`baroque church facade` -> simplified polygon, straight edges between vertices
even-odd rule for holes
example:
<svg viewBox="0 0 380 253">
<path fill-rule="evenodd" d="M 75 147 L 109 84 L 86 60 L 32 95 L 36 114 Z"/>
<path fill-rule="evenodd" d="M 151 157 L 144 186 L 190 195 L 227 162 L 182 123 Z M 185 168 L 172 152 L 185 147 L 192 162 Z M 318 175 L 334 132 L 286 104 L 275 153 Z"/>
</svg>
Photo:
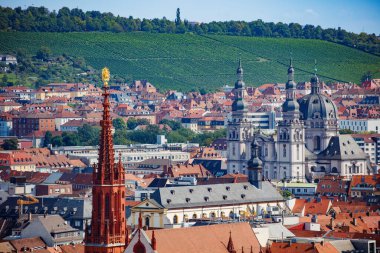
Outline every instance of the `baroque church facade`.
<svg viewBox="0 0 380 253">
<path fill-rule="evenodd" d="M 239 173 L 248 174 L 247 163 L 251 157 L 251 143 L 255 142 L 259 147 L 259 157 L 263 164 L 263 178 L 270 180 L 282 180 L 298 182 L 310 182 L 322 177 L 327 174 L 343 176 L 348 179 L 353 175 L 363 175 L 372 174 L 366 155 L 356 143 L 350 135 L 339 135 L 337 112 L 337 108 L 331 99 L 321 93 L 319 77 L 315 73 L 311 79 L 311 93 L 297 100 L 296 95 L 296 84 L 294 78 L 294 69 L 291 61 L 288 70 L 288 80 L 286 84 L 286 99 L 282 106 L 283 119 L 277 125 L 276 134 L 269 136 L 255 130 L 247 117 L 248 110 L 244 97 L 246 93 L 243 78 L 243 71 L 240 61 L 237 73 L 238 79 L 235 84 L 235 99 L 232 106 L 232 117 L 227 126 L 227 165 L 228 173 Z"/>
</svg>

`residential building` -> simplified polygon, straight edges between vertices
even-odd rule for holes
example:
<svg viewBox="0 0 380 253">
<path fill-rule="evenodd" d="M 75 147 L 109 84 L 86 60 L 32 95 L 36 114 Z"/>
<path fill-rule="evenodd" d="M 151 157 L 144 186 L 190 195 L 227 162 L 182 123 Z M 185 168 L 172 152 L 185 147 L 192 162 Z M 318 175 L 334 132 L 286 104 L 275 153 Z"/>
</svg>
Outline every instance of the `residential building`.
<svg viewBox="0 0 380 253">
<path fill-rule="evenodd" d="M 327 175 L 320 179 L 319 180 L 316 193 L 319 194 L 326 196 L 347 196 L 350 183 L 350 181 L 346 181 L 342 180 L 345 178 L 338 176 L 329 176 Z"/>
<path fill-rule="evenodd" d="M 377 185 L 380 180 L 380 175 L 378 174 L 376 175 L 361 175 L 353 176 L 350 184 L 349 191 L 349 196 L 354 197 L 360 198 L 364 198 L 368 196 L 374 195 L 376 190 Z"/>
<path fill-rule="evenodd" d="M 368 118 L 354 118 L 346 119 L 342 118 L 338 120 L 339 129 L 349 129 L 356 132 L 372 132 L 372 131 L 377 133 L 380 134 L 380 118 L 376 119 Z"/>
<path fill-rule="evenodd" d="M 63 194 L 71 194 L 73 193 L 72 188 L 72 186 L 73 185 L 65 183 L 67 184 L 40 184 L 36 185 L 36 196 L 57 196 Z"/>
<path fill-rule="evenodd" d="M 380 164 L 380 134 L 352 134 L 352 136 L 356 142 L 363 151 L 363 152 L 367 154 L 370 162 L 374 164 Z"/>
<path fill-rule="evenodd" d="M 134 168 L 137 163 L 144 161 L 148 159 L 170 159 L 174 163 L 184 163 L 190 159 L 190 153 L 187 152 L 167 149 L 161 145 L 141 144 L 136 145 L 115 145 L 115 158 L 118 159 L 118 154 L 121 154 L 121 158 L 123 163 L 126 168 Z M 98 162 L 98 150 L 97 146 L 68 146 L 66 147 L 55 147 L 51 149 L 53 153 L 58 154 L 62 154 L 67 155 L 71 159 L 79 159 L 84 162 L 88 165 L 91 165 Z M 180 148 L 182 150 L 181 145 Z"/>
<path fill-rule="evenodd" d="M 12 122 L 13 116 L 9 114 L 5 113 L 1 113 L 3 114 L 0 114 L 0 136 L 10 136 L 13 128 L 13 124 Z"/>
<path fill-rule="evenodd" d="M 30 134 L 34 132 L 35 131 L 55 131 L 55 120 L 51 114 L 47 113 L 28 113 L 12 119 L 13 129 L 13 131 L 14 135 L 19 136 L 25 136 Z"/>
<path fill-rule="evenodd" d="M 83 234 L 79 230 L 74 228 L 67 224 L 63 218 L 59 215 L 45 215 L 43 216 L 39 216 L 31 221 L 29 225 L 21 231 L 21 238 L 26 238 L 41 237 L 48 246 L 53 247 L 64 245 L 77 244 L 83 242 Z"/>
<path fill-rule="evenodd" d="M 291 182 L 289 183 L 285 181 L 286 182 L 275 182 L 274 185 L 279 189 L 283 191 L 288 191 L 294 195 L 295 197 L 299 197 L 303 198 L 312 197 L 316 194 L 317 187 L 317 183 L 303 183 Z"/>
<path fill-rule="evenodd" d="M 1 152 L 0 153 L 0 168 L 7 170 L 14 171 L 36 171 L 36 166 L 32 158 L 31 154 L 28 153 L 23 151 L 3 151 Z"/>
</svg>

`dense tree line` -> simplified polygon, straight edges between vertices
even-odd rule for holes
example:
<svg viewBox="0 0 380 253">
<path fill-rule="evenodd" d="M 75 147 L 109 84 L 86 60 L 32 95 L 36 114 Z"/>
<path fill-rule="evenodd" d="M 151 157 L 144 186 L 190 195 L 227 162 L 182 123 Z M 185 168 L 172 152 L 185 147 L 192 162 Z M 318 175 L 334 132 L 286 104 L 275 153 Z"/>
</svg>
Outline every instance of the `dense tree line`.
<svg viewBox="0 0 380 253">
<path fill-rule="evenodd" d="M 307 25 L 303 26 L 297 23 L 286 24 L 281 22 L 277 23 L 269 22 L 265 22 L 258 20 L 250 22 L 240 21 L 231 21 L 202 23 L 190 22 L 186 20 L 182 21 L 180 17 L 180 11 L 178 8 L 175 21 L 171 21 L 165 18 L 145 19 L 134 18 L 131 16 L 127 18 L 113 15 L 112 13 L 102 13 L 98 11 L 90 11 L 84 12 L 80 9 L 71 9 L 64 7 L 59 10 L 50 12 L 46 7 L 29 7 L 25 10 L 18 6 L 16 9 L 0 7 L 0 30 L 51 32 L 73 32 L 96 31 L 119 32 L 126 32 L 139 31 L 161 33 L 184 33 L 189 32 L 201 35 L 214 34 L 219 34 L 241 36 L 272 37 L 294 38 L 317 39 L 329 41 L 352 47 L 368 52 L 380 55 L 380 41 L 376 35 L 364 33 L 356 34 L 340 28 L 336 29 L 331 28 L 323 29 L 319 26 Z"/>
<path fill-rule="evenodd" d="M 184 143 L 188 142 L 198 143 L 202 146 L 209 146 L 216 138 L 223 138 L 227 135 L 225 129 L 218 130 L 214 132 L 196 133 L 189 129 L 183 128 L 179 122 L 168 120 L 164 120 L 160 123 L 166 124 L 171 127 L 171 131 L 167 128 L 160 129 L 157 125 L 150 125 L 145 119 L 137 119 L 130 118 L 126 123 L 123 119 L 119 118 L 113 120 L 113 125 L 115 129 L 115 132 L 113 137 L 115 145 L 124 145 L 136 143 L 155 144 L 157 139 L 157 135 L 166 135 L 169 143 Z M 98 145 L 99 141 L 100 128 L 86 124 L 81 127 L 79 127 L 77 132 L 63 132 L 62 135 L 54 136 L 48 130 L 45 135 L 43 146 L 47 148 L 50 144 L 54 147 L 61 146 Z M 147 125 L 146 129 L 137 130 L 133 130 L 139 125 Z M 2 148 L 5 149 L 10 147 L 7 146 Z"/>
</svg>

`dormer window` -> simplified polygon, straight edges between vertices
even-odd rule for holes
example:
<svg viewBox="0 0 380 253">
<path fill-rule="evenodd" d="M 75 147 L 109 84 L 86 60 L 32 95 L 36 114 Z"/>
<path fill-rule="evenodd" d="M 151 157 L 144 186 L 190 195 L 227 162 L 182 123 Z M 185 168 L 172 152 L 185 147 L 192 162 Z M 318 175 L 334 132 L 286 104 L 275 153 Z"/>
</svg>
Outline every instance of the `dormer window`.
<svg viewBox="0 0 380 253">
<path fill-rule="evenodd" d="M 206 202 L 209 200 L 209 197 L 205 196 L 204 199 Z"/>
<path fill-rule="evenodd" d="M 212 192 L 212 188 L 210 187 L 206 189 L 209 191 L 207 192 Z"/>
<path fill-rule="evenodd" d="M 190 202 L 190 198 L 186 198 L 186 201 L 187 203 Z"/>
<path fill-rule="evenodd" d="M 241 198 L 244 199 L 245 199 L 246 194 L 245 196 L 245 194 L 241 194 Z"/>
<path fill-rule="evenodd" d="M 223 200 L 226 200 L 227 199 L 227 195 L 223 195 Z"/>
<path fill-rule="evenodd" d="M 247 187 L 249 186 L 245 185 L 242 187 L 246 190 L 249 188 Z"/>
<path fill-rule="evenodd" d="M 167 203 L 170 204 L 171 203 L 171 199 L 167 199 Z"/>
<path fill-rule="evenodd" d="M 189 189 L 189 192 L 192 193 L 193 193 L 193 189 Z"/>
<path fill-rule="evenodd" d="M 230 187 L 228 186 L 226 186 L 226 190 L 229 191 L 230 191 Z"/>
<path fill-rule="evenodd" d="M 173 195 L 176 193 L 174 192 L 176 191 L 172 190 L 169 192 Z"/>
</svg>

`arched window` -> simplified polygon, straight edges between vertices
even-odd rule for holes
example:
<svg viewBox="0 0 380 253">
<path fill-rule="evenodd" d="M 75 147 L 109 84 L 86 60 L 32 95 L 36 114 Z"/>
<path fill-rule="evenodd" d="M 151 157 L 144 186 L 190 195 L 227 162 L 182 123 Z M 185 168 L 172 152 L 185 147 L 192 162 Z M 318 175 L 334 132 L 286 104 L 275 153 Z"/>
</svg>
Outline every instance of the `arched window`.
<svg viewBox="0 0 380 253">
<path fill-rule="evenodd" d="M 235 155 L 236 153 L 235 145 L 233 143 L 232 151 L 232 155 Z"/>
<path fill-rule="evenodd" d="M 321 172 L 325 172 L 326 170 L 324 166 L 321 166 L 320 169 Z"/>
<path fill-rule="evenodd" d="M 284 171 L 283 174 L 283 178 L 286 179 L 287 177 L 286 171 Z M 284 169 L 286 169 L 285 166 Z"/>
<path fill-rule="evenodd" d="M 176 215 L 174 215 L 173 220 L 173 224 L 178 224 L 178 216 Z"/>
<path fill-rule="evenodd" d="M 338 173 L 338 169 L 335 167 L 333 167 L 331 171 L 331 173 Z"/>
<path fill-rule="evenodd" d="M 230 210 L 229 217 L 233 219 L 234 217 L 235 216 L 233 211 L 231 211 Z"/>
<path fill-rule="evenodd" d="M 319 151 L 321 148 L 321 141 L 320 136 L 314 136 L 314 151 Z"/>
<path fill-rule="evenodd" d="M 150 218 L 151 217 L 147 216 L 145 218 L 145 226 L 150 227 Z"/>
<path fill-rule="evenodd" d="M 225 218 L 225 212 L 223 211 L 220 213 L 222 218 Z"/>
<path fill-rule="evenodd" d="M 188 222 L 189 220 L 188 216 L 186 213 L 183 218 L 184 222 Z"/>
<path fill-rule="evenodd" d="M 192 219 L 197 219 L 197 214 L 194 213 L 192 216 Z"/>
<path fill-rule="evenodd" d="M 283 144 L 283 157 L 286 157 L 286 144 Z"/>
<path fill-rule="evenodd" d="M 211 212 L 210 214 L 210 218 L 215 218 L 216 217 L 215 212 Z"/>
</svg>

